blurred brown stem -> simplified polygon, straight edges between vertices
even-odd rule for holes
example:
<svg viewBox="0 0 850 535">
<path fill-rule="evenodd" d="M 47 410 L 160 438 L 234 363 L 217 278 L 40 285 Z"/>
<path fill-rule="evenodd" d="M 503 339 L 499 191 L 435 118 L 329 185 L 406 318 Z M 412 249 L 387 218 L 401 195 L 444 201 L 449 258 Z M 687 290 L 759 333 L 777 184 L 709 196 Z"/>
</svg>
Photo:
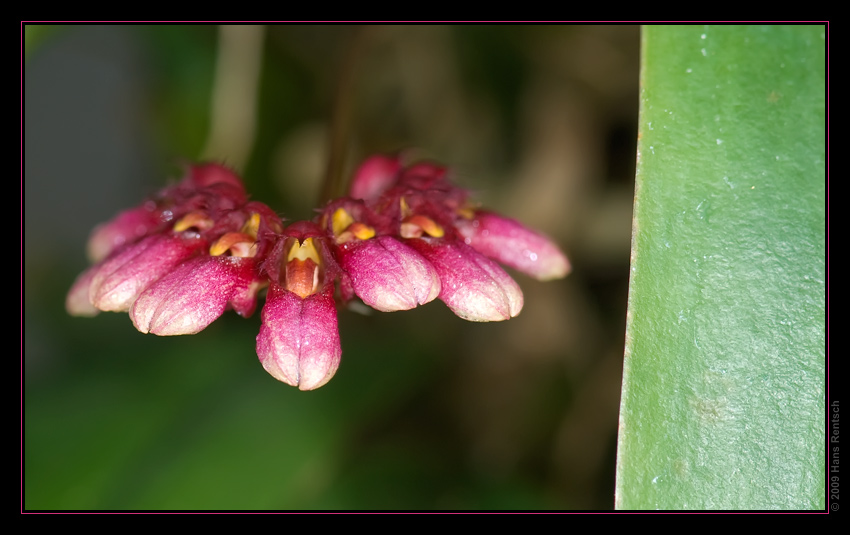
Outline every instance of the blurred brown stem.
<svg viewBox="0 0 850 535">
<path fill-rule="evenodd" d="M 329 136 L 329 145 L 327 169 L 320 195 L 318 206 L 322 206 L 330 200 L 344 195 L 347 189 L 347 184 L 343 177 L 343 173 L 345 169 L 345 158 L 348 152 L 350 139 L 352 98 L 354 93 L 355 77 L 359 60 L 371 26 L 357 26 L 351 38 L 351 42 L 339 70 L 339 80 L 333 106 Z"/>
</svg>

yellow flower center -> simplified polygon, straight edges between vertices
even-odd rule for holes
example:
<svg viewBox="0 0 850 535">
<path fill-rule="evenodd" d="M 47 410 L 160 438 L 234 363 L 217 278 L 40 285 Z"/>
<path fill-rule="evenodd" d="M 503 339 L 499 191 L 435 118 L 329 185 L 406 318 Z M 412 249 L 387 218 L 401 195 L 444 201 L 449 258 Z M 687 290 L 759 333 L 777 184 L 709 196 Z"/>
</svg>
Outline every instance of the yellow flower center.
<svg viewBox="0 0 850 535">
<path fill-rule="evenodd" d="M 429 217 L 419 214 L 414 214 L 408 205 L 404 197 L 400 197 L 400 207 L 402 220 L 400 226 L 400 235 L 404 238 L 416 238 L 420 237 L 424 234 L 434 237 L 439 238 L 444 236 L 444 229 Z"/>
<path fill-rule="evenodd" d="M 239 232 L 230 232 L 223 235 L 211 245 L 209 251 L 211 256 L 219 256 L 229 252 L 230 256 L 241 257 L 254 257 L 257 252 L 256 242 L 259 229 L 260 217 L 258 213 L 252 213 Z"/>
<path fill-rule="evenodd" d="M 205 212 L 195 211 L 186 215 L 174 224 L 173 229 L 176 232 L 182 232 L 194 228 L 200 231 L 208 230 L 214 226 L 214 222 Z"/>
<path fill-rule="evenodd" d="M 331 224 L 334 235 L 338 244 L 346 243 L 354 239 L 365 240 L 369 239 L 375 236 L 375 229 L 363 223 L 354 220 L 352 216 L 343 208 L 338 208 L 332 216 Z"/>
</svg>

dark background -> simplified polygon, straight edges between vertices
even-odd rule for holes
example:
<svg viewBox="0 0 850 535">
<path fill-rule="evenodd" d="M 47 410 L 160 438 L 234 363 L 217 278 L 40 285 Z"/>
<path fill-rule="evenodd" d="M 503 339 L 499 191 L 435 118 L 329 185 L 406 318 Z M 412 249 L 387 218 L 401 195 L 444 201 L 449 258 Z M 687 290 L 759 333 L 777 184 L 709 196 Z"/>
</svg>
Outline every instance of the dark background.
<svg viewBox="0 0 850 535">
<path fill-rule="evenodd" d="M 24 67 L 23 298 L 23 504 L 26 509 L 611 509 L 627 292 L 638 96 L 639 28 L 626 26 L 271 26 L 253 29 L 263 43 L 258 53 L 241 51 L 236 66 L 260 60 L 254 127 L 228 130 L 210 150 L 211 101 L 220 41 L 217 26 L 27 26 Z M 334 108 L 350 121 L 346 171 L 370 153 L 411 147 L 454 168 L 456 181 L 484 204 L 548 234 L 569 254 L 574 270 L 565 280 L 543 283 L 511 271 L 526 294 L 523 314 L 505 323 L 476 324 L 457 319 L 439 300 L 410 312 L 366 315 L 340 310 L 343 363 L 331 383 L 306 394 L 273 379 L 260 366 L 254 348 L 260 313 L 246 320 L 229 312 L 199 335 L 167 338 L 139 334 L 125 314 L 104 313 L 94 318 L 72 318 L 64 312 L 64 295 L 86 265 L 85 244 L 90 229 L 180 176 L 178 162 L 212 156 L 238 167 L 252 195 L 291 219 L 312 218 L 328 158 L 329 131 Z"/>
</svg>

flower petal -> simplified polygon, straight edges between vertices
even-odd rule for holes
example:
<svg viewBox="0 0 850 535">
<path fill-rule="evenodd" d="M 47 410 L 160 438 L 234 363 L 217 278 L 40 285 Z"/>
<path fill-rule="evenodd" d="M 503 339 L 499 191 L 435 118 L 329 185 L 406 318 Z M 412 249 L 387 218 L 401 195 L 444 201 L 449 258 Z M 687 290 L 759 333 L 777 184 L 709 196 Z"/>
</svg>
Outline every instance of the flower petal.
<svg viewBox="0 0 850 535">
<path fill-rule="evenodd" d="M 468 321 L 502 321 L 518 315 L 523 307 L 523 294 L 516 282 L 503 270 L 493 262 L 463 243 L 451 241 L 447 242 L 437 241 L 430 242 L 423 238 L 412 240 L 408 242 L 432 263 L 440 277 L 442 287 L 439 296 L 455 314 Z"/>
<path fill-rule="evenodd" d="M 262 324 L 257 340 L 257 354 L 265 369 L 278 380 L 305 390 L 311 390 L 326 384 L 335 373 L 339 365 L 341 354 L 336 312 L 333 297 L 333 285 L 328 284 L 323 291 L 303 299 L 273 283 L 269 290 L 262 313 Z"/>
<path fill-rule="evenodd" d="M 460 219 L 456 226 L 467 244 L 486 256 L 529 275 L 539 280 L 549 280 L 561 278 L 567 275 L 571 268 L 568 259 L 550 239 L 526 227 L 515 220 L 487 212 L 478 212 L 472 220 Z"/>
<path fill-rule="evenodd" d="M 219 185 L 223 185 L 227 186 L 235 191 L 244 192 L 244 186 L 241 179 L 233 170 L 222 164 L 211 162 L 207 162 L 189 166 L 188 174 L 192 182 L 196 187 L 203 188 L 211 187 Z"/>
<path fill-rule="evenodd" d="M 130 317 L 138 331 L 163 336 L 194 334 L 201 331 L 223 314 L 228 304 L 236 296 L 244 300 L 247 296 L 241 295 L 250 287 L 255 278 L 253 274 L 254 260 L 249 258 L 200 256 L 188 259 L 163 277 L 149 286 L 134 303 L 130 311 Z M 251 303 L 242 304 L 243 309 L 253 310 Z M 256 285 L 253 292 L 255 307 Z"/>
<path fill-rule="evenodd" d="M 68 294 L 66 298 L 66 311 L 73 316 L 84 316 L 91 317 L 97 315 L 100 311 L 92 305 L 89 296 L 89 290 L 93 278 L 97 270 L 98 266 L 92 266 L 78 276 Z"/>
<path fill-rule="evenodd" d="M 398 171 L 402 168 L 398 158 L 379 155 L 375 155 L 364 161 L 356 171 L 352 180 L 350 190 L 350 196 L 355 199 L 360 199 L 371 201 L 376 199 L 396 181 Z"/>
<path fill-rule="evenodd" d="M 156 205 L 152 200 L 139 207 L 127 210 L 119 214 L 110 221 L 97 226 L 92 232 L 87 245 L 88 258 L 93 262 L 99 262 L 121 247 L 132 243 L 151 233 L 163 223 L 159 213 L 156 209 Z"/>
<path fill-rule="evenodd" d="M 173 268 L 205 246 L 205 241 L 197 238 L 186 238 L 179 235 L 152 235 L 122 250 L 102 263 L 94 275 L 90 288 L 91 303 L 97 308 L 104 311 L 127 311 L 142 291 L 153 282 L 170 272 Z"/>
<path fill-rule="evenodd" d="M 440 280 L 433 266 L 414 250 L 390 236 L 380 236 L 374 239 L 349 244 L 340 248 L 343 269 L 348 272 L 354 292 L 368 305 L 380 311 L 387 312 L 412 309 L 418 305 L 430 302 L 438 296 L 440 289 Z"/>
</svg>

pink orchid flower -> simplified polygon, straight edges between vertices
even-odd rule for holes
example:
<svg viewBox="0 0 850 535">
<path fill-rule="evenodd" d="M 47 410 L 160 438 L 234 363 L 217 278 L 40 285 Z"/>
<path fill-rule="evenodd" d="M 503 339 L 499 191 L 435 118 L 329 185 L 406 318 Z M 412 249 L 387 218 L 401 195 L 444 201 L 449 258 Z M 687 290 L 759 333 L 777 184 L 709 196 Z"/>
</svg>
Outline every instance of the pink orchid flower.
<svg viewBox="0 0 850 535">
<path fill-rule="evenodd" d="M 426 259 L 435 269 L 440 281 L 439 297 L 458 316 L 471 321 L 498 321 L 515 317 L 522 310 L 523 298 L 521 290 L 514 280 L 492 260 L 497 261 L 542 280 L 561 278 L 569 272 L 570 266 L 566 257 L 550 239 L 525 227 L 514 220 L 476 209 L 468 200 L 467 192 L 449 183 L 447 168 L 431 163 L 419 163 L 404 167 L 396 157 L 376 156 L 367 160 L 356 173 L 351 188 L 352 195 L 360 194 L 369 211 L 390 222 L 384 232 L 395 236 Z"/>
<path fill-rule="evenodd" d="M 232 171 L 218 164 L 205 164 L 190 167 L 181 183 L 165 188 L 141 206 L 124 212 L 111 221 L 95 229 L 89 242 L 90 255 L 98 262 L 82 274 L 73 285 L 65 305 L 72 315 L 92 315 L 100 311 L 128 311 L 134 324 L 141 332 L 162 335 L 193 334 L 205 328 L 229 307 L 246 317 L 254 311 L 258 291 L 265 286 L 265 281 L 258 275 L 256 255 L 263 256 L 265 244 L 261 237 L 282 230 L 280 219 L 263 203 L 249 202 L 240 180 Z"/>
<path fill-rule="evenodd" d="M 254 313 L 261 291 L 268 288 L 255 347 L 261 364 L 274 378 L 307 391 L 326 384 L 338 370 L 341 354 L 336 304 L 356 298 L 382 312 L 408 310 L 440 298 L 457 316 L 472 321 L 502 321 L 519 315 L 524 303 L 521 288 L 497 262 L 542 280 L 564 277 L 571 269 L 567 258 L 550 239 L 511 219 L 472 206 L 466 191 L 451 184 L 446 167 L 426 162 L 405 166 L 399 157 L 373 156 L 355 172 L 349 196 L 330 201 L 313 221 L 297 221 L 286 226 L 266 204 L 249 200 L 238 175 L 219 163 L 190 166 L 181 182 L 165 188 L 138 207 L 126 211 L 94 230 L 87 246 L 93 265 L 76 279 L 65 301 L 71 315 L 91 316 L 101 311 L 127 312 L 138 331 L 163 336 L 199 333 L 230 308 L 246 318 Z"/>
<path fill-rule="evenodd" d="M 329 248 L 329 240 L 316 224 L 302 221 L 291 224 L 278 237 L 263 266 L 271 282 L 262 313 L 262 322 L 256 345 L 258 357 L 266 370 L 277 379 L 303 390 L 311 390 L 326 384 L 336 372 L 341 358 L 341 352 L 334 295 L 334 282 L 339 272 Z"/>
</svg>

